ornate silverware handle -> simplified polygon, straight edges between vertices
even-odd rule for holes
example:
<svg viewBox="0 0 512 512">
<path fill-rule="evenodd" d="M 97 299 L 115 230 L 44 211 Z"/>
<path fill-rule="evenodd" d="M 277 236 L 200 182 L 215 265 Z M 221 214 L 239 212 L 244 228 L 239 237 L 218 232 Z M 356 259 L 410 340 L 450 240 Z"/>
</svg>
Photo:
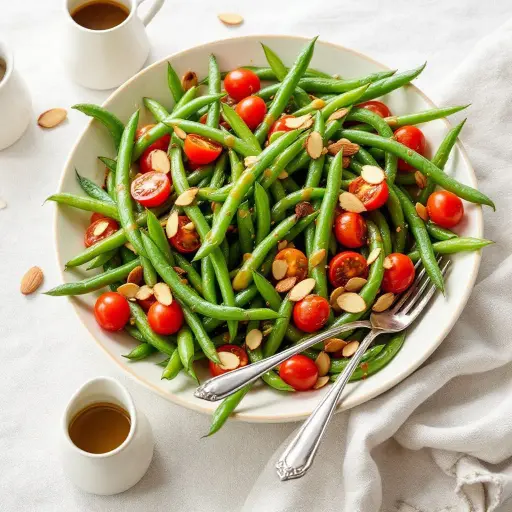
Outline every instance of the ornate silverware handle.
<svg viewBox="0 0 512 512">
<path fill-rule="evenodd" d="M 306 340 L 283 351 L 270 357 L 217 377 L 208 380 L 196 389 L 195 396 L 202 399 L 210 401 L 216 401 L 224 398 L 244 387 L 245 385 L 254 381 L 262 375 L 292 356 L 299 353 L 321 341 L 335 336 L 343 332 L 358 328 L 372 328 L 370 321 L 358 321 L 332 328 L 306 339 Z"/>
<path fill-rule="evenodd" d="M 379 329 L 372 329 L 367 335 L 345 369 L 337 378 L 335 383 L 300 429 L 295 437 L 290 443 L 276 464 L 278 476 L 282 481 L 302 477 L 311 466 L 327 426 L 335 410 L 345 386 L 358 365 L 362 356 L 376 336 L 385 332 Z"/>
</svg>

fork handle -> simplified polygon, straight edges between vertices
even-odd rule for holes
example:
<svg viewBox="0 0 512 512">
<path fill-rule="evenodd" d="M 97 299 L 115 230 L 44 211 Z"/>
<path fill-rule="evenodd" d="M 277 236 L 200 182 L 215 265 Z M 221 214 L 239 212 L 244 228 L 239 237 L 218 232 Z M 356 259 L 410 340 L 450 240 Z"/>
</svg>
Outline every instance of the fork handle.
<svg viewBox="0 0 512 512">
<path fill-rule="evenodd" d="M 302 477 L 307 472 L 313 461 L 327 426 L 335 410 L 345 386 L 358 365 L 360 360 L 373 340 L 380 334 L 386 332 L 380 329 L 372 329 L 364 339 L 346 367 L 336 380 L 335 383 L 300 429 L 276 463 L 276 467 L 279 478 L 283 481 Z"/>
</svg>

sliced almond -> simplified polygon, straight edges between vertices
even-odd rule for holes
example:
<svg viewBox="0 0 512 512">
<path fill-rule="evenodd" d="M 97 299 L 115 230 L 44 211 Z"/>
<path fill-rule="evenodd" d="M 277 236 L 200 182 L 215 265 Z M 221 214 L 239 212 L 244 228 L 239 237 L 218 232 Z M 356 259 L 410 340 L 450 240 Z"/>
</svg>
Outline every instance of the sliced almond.
<svg viewBox="0 0 512 512">
<path fill-rule="evenodd" d="M 295 243 L 294 245 L 293 241 L 289 241 L 287 245 L 287 248 L 295 248 Z"/>
<path fill-rule="evenodd" d="M 424 221 L 428 221 L 429 217 L 427 208 L 422 204 L 418 202 L 417 202 L 415 206 L 416 211 L 419 217 Z"/>
<path fill-rule="evenodd" d="M 326 256 L 326 250 L 324 249 L 320 249 L 312 254 L 309 260 L 310 265 L 311 267 L 315 267 L 323 262 Z"/>
<path fill-rule="evenodd" d="M 325 375 L 327 376 L 322 376 L 318 378 L 312 389 L 314 389 L 316 390 L 321 388 L 325 386 L 329 381 L 329 376 Z"/>
<path fill-rule="evenodd" d="M 127 283 L 133 283 L 138 285 L 142 282 L 143 274 L 143 266 L 139 265 L 132 269 L 128 275 L 127 279 Z"/>
<path fill-rule="evenodd" d="M 288 269 L 288 263 L 284 260 L 279 259 L 275 259 L 272 264 L 272 274 L 274 278 L 278 281 L 279 281 L 284 278 Z"/>
<path fill-rule="evenodd" d="M 344 157 L 346 156 L 342 157 L 342 166 L 344 169 L 349 167 L 350 165 L 351 158 L 349 157 Z"/>
<path fill-rule="evenodd" d="M 344 293 L 345 293 L 345 291 L 344 287 L 340 286 L 340 287 L 335 288 L 332 292 L 330 296 L 330 304 L 333 309 L 336 313 L 340 313 L 342 309 L 338 306 L 337 301 L 338 297 Z"/>
<path fill-rule="evenodd" d="M 187 206 L 191 204 L 194 200 L 197 194 L 199 189 L 195 187 L 194 188 L 190 188 L 179 195 L 175 202 L 175 205 L 180 206 Z"/>
<path fill-rule="evenodd" d="M 324 341 L 324 348 L 325 352 L 332 353 L 338 352 L 343 349 L 346 344 L 348 343 L 344 341 L 344 340 L 336 338 L 330 338 Z"/>
<path fill-rule="evenodd" d="M 250 350 L 254 350 L 258 348 L 261 344 L 263 339 L 263 335 L 261 331 L 258 329 L 252 329 L 252 330 L 248 332 L 245 341 L 247 346 Z"/>
<path fill-rule="evenodd" d="M 151 167 L 153 171 L 158 172 L 165 174 L 170 173 L 170 162 L 168 157 L 166 153 L 162 150 L 157 149 L 152 151 L 149 156 L 150 158 Z"/>
<path fill-rule="evenodd" d="M 382 295 L 377 299 L 372 308 L 373 311 L 378 313 L 382 312 L 386 310 L 393 304 L 395 297 L 393 293 L 389 292 Z"/>
<path fill-rule="evenodd" d="M 117 292 L 125 297 L 129 299 L 136 298 L 136 295 L 139 290 L 139 286 L 137 284 L 133 283 L 125 283 L 117 288 Z"/>
<path fill-rule="evenodd" d="M 22 294 L 27 295 L 34 293 L 41 285 L 43 281 L 44 277 L 43 272 L 41 268 L 37 266 L 33 266 L 26 272 L 22 278 L 20 286 L 20 290 Z"/>
<path fill-rule="evenodd" d="M 328 122 L 341 119 L 341 118 L 345 117 L 348 113 L 348 109 L 346 108 L 341 108 L 332 113 L 328 118 Z"/>
<path fill-rule="evenodd" d="M 427 183 L 427 179 L 421 172 L 417 171 L 416 171 L 414 175 L 415 181 L 417 185 L 420 189 L 424 189 L 426 187 Z"/>
<path fill-rule="evenodd" d="M 174 124 L 173 128 L 174 132 L 179 139 L 185 140 L 187 136 L 186 132 L 178 126 Z"/>
<path fill-rule="evenodd" d="M 325 352 L 321 351 L 318 355 L 315 361 L 315 363 L 317 367 L 319 376 L 325 376 L 328 372 L 330 368 L 330 359 L 329 355 Z"/>
<path fill-rule="evenodd" d="M 223 23 L 230 26 L 236 26 L 242 24 L 244 20 L 243 17 L 238 14 L 232 13 L 223 13 L 218 15 L 218 19 Z"/>
<path fill-rule="evenodd" d="M 94 227 L 93 234 L 96 238 L 97 237 L 101 235 L 107 230 L 109 226 L 109 222 L 107 221 L 101 221 L 97 223 L 98 224 Z"/>
<path fill-rule="evenodd" d="M 238 356 L 231 352 L 227 352 L 223 351 L 218 353 L 218 356 L 221 363 L 219 366 L 224 370 L 233 370 L 237 368 L 240 364 L 240 360 Z"/>
<path fill-rule="evenodd" d="M 193 222 L 189 222 L 183 226 L 183 229 L 187 231 L 195 231 L 195 226 Z"/>
<path fill-rule="evenodd" d="M 251 155 L 244 158 L 244 166 L 248 168 L 254 166 L 258 160 L 257 156 L 255 156 Z"/>
<path fill-rule="evenodd" d="M 155 284 L 153 288 L 153 293 L 157 301 L 162 304 L 169 307 L 172 303 L 173 299 L 171 291 L 169 287 L 166 283 L 160 282 Z"/>
<path fill-rule="evenodd" d="M 318 131 L 314 131 L 309 134 L 306 140 L 305 147 L 308 154 L 312 159 L 318 159 L 322 155 L 323 145 L 323 140 L 321 135 Z"/>
<path fill-rule="evenodd" d="M 317 98 L 316 98 L 311 102 L 310 107 L 316 110 L 322 109 L 326 104 L 326 103 L 323 99 Z"/>
<path fill-rule="evenodd" d="M 278 249 L 278 251 L 280 251 L 286 248 L 288 244 L 288 242 L 287 240 L 283 240 L 279 242 L 277 247 Z"/>
<path fill-rule="evenodd" d="M 342 149 L 344 157 L 355 155 L 359 150 L 359 145 L 351 142 L 347 139 L 343 138 L 335 142 L 328 145 L 327 147 L 329 154 L 334 155 L 338 154 Z"/>
<path fill-rule="evenodd" d="M 282 293 L 287 292 L 293 288 L 297 280 L 297 276 L 294 276 L 283 279 L 276 284 L 275 288 L 277 292 Z"/>
<path fill-rule="evenodd" d="M 363 298 L 359 294 L 352 292 L 347 292 L 342 294 L 338 297 L 337 302 L 338 306 L 344 311 L 351 313 L 360 313 L 366 310 L 366 304 Z"/>
<path fill-rule="evenodd" d="M 311 278 L 307 278 L 295 285 L 290 292 L 289 299 L 290 301 L 295 302 L 299 301 L 306 297 L 314 288 L 316 284 L 315 279 Z"/>
<path fill-rule="evenodd" d="M 181 82 L 182 86 L 185 91 L 189 90 L 189 89 L 198 85 L 198 79 L 196 73 L 190 70 L 183 75 Z"/>
<path fill-rule="evenodd" d="M 309 128 L 313 123 L 313 119 L 310 113 L 305 115 L 297 117 L 292 117 L 286 118 L 284 122 L 286 127 L 292 129 Z"/>
<path fill-rule="evenodd" d="M 67 111 L 62 108 L 53 108 L 42 113 L 39 117 L 37 122 L 39 126 L 47 129 L 55 127 L 61 123 L 66 119 L 67 115 Z"/>
<path fill-rule="evenodd" d="M 383 268 L 388 270 L 392 268 L 393 266 L 392 260 L 388 257 L 387 256 L 384 260 L 383 264 Z"/>
<path fill-rule="evenodd" d="M 342 350 L 342 355 L 347 358 L 353 356 L 359 347 L 360 344 L 359 341 L 351 341 L 347 343 L 347 344 Z"/>
<path fill-rule="evenodd" d="M 182 268 L 178 266 L 173 266 L 173 269 L 180 277 L 186 275 L 187 273 L 187 271 Z"/>
<path fill-rule="evenodd" d="M 361 213 L 367 210 L 361 200 L 355 195 L 349 192 L 342 192 L 339 197 L 340 207 L 349 212 Z"/>
<path fill-rule="evenodd" d="M 370 253 L 367 259 L 367 264 L 369 265 L 376 261 L 379 256 L 381 252 L 381 248 L 374 248 Z"/>
<path fill-rule="evenodd" d="M 153 294 L 153 289 L 147 285 L 144 285 L 140 287 L 135 296 L 136 299 L 141 300 L 145 300 L 150 298 Z"/>
<path fill-rule="evenodd" d="M 177 234 L 179 225 L 179 217 L 178 213 L 175 209 L 170 215 L 167 220 L 166 227 L 166 234 L 168 238 L 172 238 L 173 237 Z"/>
<path fill-rule="evenodd" d="M 123 245 L 132 252 L 136 254 L 136 251 L 132 243 L 130 242 L 128 242 Z"/>
<path fill-rule="evenodd" d="M 379 167 L 371 165 L 364 165 L 361 172 L 361 176 L 367 183 L 376 185 L 382 183 L 385 179 L 385 175 L 383 170 Z"/>
<path fill-rule="evenodd" d="M 359 277 L 354 277 L 350 279 L 349 280 L 345 286 L 345 290 L 348 292 L 356 292 L 360 291 L 367 282 L 367 279 Z"/>
<path fill-rule="evenodd" d="M 280 180 L 284 180 L 284 179 L 288 178 L 289 175 L 288 174 L 284 169 L 283 172 L 282 170 L 278 176 L 279 181 Z"/>
</svg>

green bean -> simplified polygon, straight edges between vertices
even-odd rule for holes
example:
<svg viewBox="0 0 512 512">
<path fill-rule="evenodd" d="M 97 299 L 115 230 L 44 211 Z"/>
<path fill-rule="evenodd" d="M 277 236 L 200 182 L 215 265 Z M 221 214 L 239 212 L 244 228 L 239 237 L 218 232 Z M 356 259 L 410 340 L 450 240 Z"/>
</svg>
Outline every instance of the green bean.
<svg viewBox="0 0 512 512">
<path fill-rule="evenodd" d="M 296 192 L 300 190 L 301 188 L 295 180 L 291 177 L 287 177 L 287 178 L 281 180 L 283 186 L 286 192 L 289 193 Z"/>
<path fill-rule="evenodd" d="M 441 227 L 429 220 L 428 220 L 425 225 L 428 232 L 431 238 L 442 241 L 443 240 L 447 240 L 458 237 L 458 235 L 452 231 Z"/>
<path fill-rule="evenodd" d="M 343 371 L 350 361 L 350 358 L 344 358 L 342 359 L 331 359 L 331 364 L 329 369 L 329 373 L 340 373 Z M 380 353 L 386 345 L 375 345 L 367 350 L 363 355 L 361 359 L 361 363 L 363 363 L 370 360 Z M 365 333 L 368 331 L 363 331 L 361 332 Z M 351 339 L 352 342 L 352 336 Z"/>
<path fill-rule="evenodd" d="M 209 302 L 217 304 L 218 303 L 216 291 L 215 280 L 215 274 L 213 266 L 211 262 L 210 257 L 206 257 L 201 260 L 201 277 L 202 285 L 203 297 Z"/>
<path fill-rule="evenodd" d="M 154 213 L 148 210 L 147 213 L 147 226 L 149 235 L 153 241 L 164 255 L 168 263 L 175 266 L 175 259 L 170 248 L 168 240 L 163 228 Z"/>
<path fill-rule="evenodd" d="M 178 350 L 175 350 L 171 355 L 164 370 L 162 374 L 161 379 L 171 380 L 175 378 L 179 374 L 183 368 L 183 366 Z"/>
<path fill-rule="evenodd" d="M 261 152 L 261 148 L 260 143 L 254 134 L 241 117 L 237 113 L 234 109 L 225 103 L 222 103 L 222 108 L 223 116 L 231 127 L 234 133 L 243 140 L 248 143 L 256 149 L 258 153 Z"/>
<path fill-rule="evenodd" d="M 115 202 L 116 195 L 115 186 L 115 172 L 109 171 L 107 171 L 107 175 L 105 181 L 105 187 L 108 194 L 112 201 Z"/>
<path fill-rule="evenodd" d="M 168 86 L 175 103 L 178 103 L 184 94 L 184 90 L 181 84 L 181 82 L 176 72 L 170 62 L 168 62 L 167 76 Z"/>
<path fill-rule="evenodd" d="M 98 267 L 102 266 L 114 256 L 117 254 L 117 249 L 112 249 L 114 250 L 108 251 L 99 255 L 91 261 L 90 265 L 88 266 L 86 270 L 91 270 Z"/>
<path fill-rule="evenodd" d="M 254 184 L 254 199 L 256 210 L 256 235 L 255 244 L 258 245 L 267 236 L 270 231 L 271 222 L 270 209 L 270 203 L 268 195 L 264 188 L 257 182 Z"/>
<path fill-rule="evenodd" d="M 194 171 L 188 175 L 188 182 L 190 186 L 195 186 L 199 184 L 203 179 L 211 176 L 213 172 L 212 166 L 204 166 Z"/>
<path fill-rule="evenodd" d="M 248 69 L 254 72 L 261 80 L 270 81 L 276 80 L 278 79 L 274 71 L 270 68 L 254 66 L 241 66 L 245 69 Z M 303 76 L 315 76 L 325 78 L 334 78 L 330 74 L 310 68 L 309 68 L 304 72 Z M 286 68 L 287 73 L 290 68 Z"/>
<path fill-rule="evenodd" d="M 390 230 L 387 222 L 384 216 L 380 210 L 374 210 L 369 213 L 369 217 L 375 224 L 378 228 L 380 232 L 382 240 L 383 248 L 384 252 L 386 256 L 392 253 L 392 243 Z"/>
<path fill-rule="evenodd" d="M 261 378 L 265 383 L 276 390 L 281 391 L 294 392 L 295 389 L 283 381 L 274 371 L 270 370 L 262 375 Z M 247 350 L 248 355 L 251 363 L 257 362 L 263 359 L 261 347 L 256 348 L 258 349 L 252 350 Z"/>
<path fill-rule="evenodd" d="M 243 171 L 244 167 L 237 154 L 231 147 L 228 151 L 229 158 L 231 169 L 231 180 L 234 182 L 239 178 Z"/>
<path fill-rule="evenodd" d="M 299 203 L 304 201 L 308 202 L 312 200 L 323 199 L 325 192 L 325 188 L 315 188 L 309 187 L 289 194 L 283 199 L 275 204 L 272 209 L 271 213 L 273 221 L 277 221 L 283 218 L 287 210 L 295 207 Z"/>
<path fill-rule="evenodd" d="M 113 139 L 116 149 L 119 147 L 120 142 L 124 126 L 122 122 L 113 114 L 102 107 L 92 104 L 78 104 L 70 107 L 94 118 L 100 122 L 106 127 Z"/>
<path fill-rule="evenodd" d="M 364 85 L 357 88 L 342 94 L 341 94 L 331 101 L 320 110 L 325 121 L 336 111 L 343 108 L 353 105 L 354 103 L 362 101 L 361 98 L 363 96 L 370 86 L 368 85 Z M 294 114 L 297 115 L 297 112 Z"/>
<path fill-rule="evenodd" d="M 407 236 L 408 229 L 405 220 L 403 210 L 397 195 L 392 187 L 389 187 L 389 195 L 386 204 L 390 218 L 394 228 L 393 245 L 393 252 L 402 253 L 404 252 Z"/>
<path fill-rule="evenodd" d="M 145 359 L 151 355 L 155 352 L 155 348 L 148 343 L 144 341 L 138 345 L 127 354 L 122 356 L 132 361 L 139 361 Z M 129 326 L 133 328 L 138 332 L 140 331 L 132 326 Z"/>
<path fill-rule="evenodd" d="M 403 172 L 405 173 L 400 173 L 396 176 L 395 181 L 396 184 L 401 185 L 405 185 L 414 186 L 417 184 L 416 181 L 416 177 L 414 172 Z M 390 153 L 385 153 L 388 154 Z"/>
<path fill-rule="evenodd" d="M 212 421 L 209 432 L 206 436 L 210 436 L 217 432 L 224 424 L 228 418 L 244 397 L 251 388 L 252 386 L 252 382 L 224 399 L 221 403 L 215 410 L 212 416 Z"/>
<path fill-rule="evenodd" d="M 112 159 L 107 157 L 99 156 L 98 158 L 108 169 L 114 173 L 115 173 L 116 169 L 116 161 Z"/>
<path fill-rule="evenodd" d="M 136 326 L 132 325 L 129 323 L 125 326 L 124 331 L 126 332 L 135 339 L 141 343 L 146 343 L 145 339 Z"/>
<path fill-rule="evenodd" d="M 63 204 L 87 211 L 100 213 L 108 217 L 118 220 L 119 217 L 116 205 L 113 202 L 107 203 L 101 200 L 95 199 L 88 197 L 77 196 L 73 194 L 65 193 L 59 193 L 49 196 L 45 201 L 53 201 L 59 204 Z"/>
<path fill-rule="evenodd" d="M 221 79 L 220 72 L 217 61 L 214 55 L 210 53 L 209 60 L 209 73 L 208 90 L 209 94 L 216 94 L 221 92 Z M 220 102 L 216 101 L 209 106 L 206 124 L 211 127 L 218 128 L 220 117 Z"/>
<path fill-rule="evenodd" d="M 157 122 L 160 122 L 168 116 L 169 116 L 168 110 L 161 104 L 157 101 L 151 98 L 145 97 L 144 96 L 143 101 L 144 105 L 150 112 L 153 116 Z"/>
<path fill-rule="evenodd" d="M 286 197 L 286 193 L 282 184 L 280 180 L 275 180 L 270 187 L 270 191 L 274 200 L 274 202 L 278 202 L 282 200 Z"/>
<path fill-rule="evenodd" d="M 102 201 L 108 204 L 115 205 L 115 203 L 106 191 L 87 178 L 81 176 L 75 168 L 76 177 L 80 186 L 85 193 L 90 197 L 97 200 Z"/>
<path fill-rule="evenodd" d="M 215 189 L 219 189 L 222 185 L 226 177 L 226 171 L 227 159 L 226 154 L 222 154 L 217 160 L 214 166 L 214 169 L 209 186 Z"/>
<path fill-rule="evenodd" d="M 275 354 L 279 348 L 284 338 L 293 310 L 294 304 L 287 295 L 282 302 L 278 311 L 279 317 L 275 322 L 271 332 L 263 347 L 263 357 L 267 358 Z"/>
<path fill-rule="evenodd" d="M 242 257 L 242 252 L 240 240 L 239 239 L 229 244 L 228 266 L 229 270 L 236 269 Z"/>
<path fill-rule="evenodd" d="M 397 70 L 390 70 L 388 71 L 379 71 L 360 78 L 342 80 L 330 78 L 310 77 L 303 77 L 299 82 L 299 86 L 309 93 L 333 93 L 337 94 L 350 91 L 364 85 L 376 82 L 394 75 Z"/>
<path fill-rule="evenodd" d="M 252 252 L 254 243 L 255 235 L 254 225 L 252 220 L 252 216 L 250 210 L 249 202 L 247 201 L 241 204 L 237 211 L 237 219 L 238 231 L 241 249 L 243 254 L 250 253 Z"/>
<path fill-rule="evenodd" d="M 171 115 L 175 116 L 177 112 L 179 112 L 181 108 L 188 104 L 196 98 L 198 91 L 198 87 L 193 86 L 185 92 L 179 101 L 175 105 L 172 110 Z M 201 108 L 209 109 L 209 104 L 201 106 Z M 188 115 L 191 115 L 195 113 L 199 114 L 199 109 L 195 111 Z"/>
<path fill-rule="evenodd" d="M 130 262 L 137 258 L 138 256 L 133 252 L 125 246 L 123 246 L 119 248 L 119 253 L 121 257 L 123 264 Z"/>
<path fill-rule="evenodd" d="M 270 308 L 276 311 L 280 308 L 282 301 L 280 296 L 273 285 L 263 276 L 259 272 L 253 271 L 253 277 L 254 283 L 258 291 L 261 296 L 265 301 Z"/>
<path fill-rule="evenodd" d="M 291 241 L 293 240 L 309 226 L 314 222 L 319 215 L 321 211 L 317 211 L 300 219 L 295 226 L 291 228 L 287 234 L 285 235 L 284 240 Z"/>
<path fill-rule="evenodd" d="M 183 255 L 178 252 L 171 252 L 174 258 L 177 266 L 186 272 L 186 277 L 188 281 L 191 285 L 199 294 L 204 296 L 204 292 L 202 286 L 202 278 L 201 276 L 194 267 Z"/>
<path fill-rule="evenodd" d="M 460 237 L 436 242 L 432 244 L 433 251 L 437 254 L 446 255 L 461 252 L 468 252 L 475 251 L 494 243 L 493 241 L 469 237 Z M 414 250 L 408 254 L 408 255 L 414 263 L 420 259 L 420 254 L 418 250 Z"/>
</svg>

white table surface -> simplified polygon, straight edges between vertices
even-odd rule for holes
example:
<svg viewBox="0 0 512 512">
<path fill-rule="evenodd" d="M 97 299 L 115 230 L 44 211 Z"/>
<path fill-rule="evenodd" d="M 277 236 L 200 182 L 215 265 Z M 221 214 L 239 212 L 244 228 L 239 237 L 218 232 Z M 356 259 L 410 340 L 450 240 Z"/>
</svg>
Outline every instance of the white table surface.
<svg viewBox="0 0 512 512">
<path fill-rule="evenodd" d="M 14 49 L 16 66 L 27 82 L 33 99 L 34 120 L 19 143 L 0 153 L 0 196 L 9 206 L 0 212 L 0 323 L 2 338 L 0 345 L 0 509 L 8 511 L 113 510 L 238 511 L 265 464 L 296 425 L 255 425 L 231 422 L 211 439 L 200 439 L 208 431 L 209 418 L 171 404 L 132 381 L 103 354 L 84 329 L 67 300 L 36 295 L 26 298 L 19 293 L 20 278 L 31 265 L 39 265 L 45 272 L 45 287 L 61 282 L 54 252 L 53 206 L 43 206 L 44 199 L 56 189 L 62 166 L 73 143 L 87 122 L 85 116 L 70 110 L 68 121 L 54 130 L 43 131 L 36 126 L 36 115 L 52 107 L 69 107 L 78 102 L 102 102 L 110 93 L 84 89 L 69 81 L 59 59 L 60 33 L 63 21 L 62 0 L 2 2 L 0 38 L 6 38 Z M 416 82 L 435 102 L 437 89 L 443 77 L 485 36 L 507 19 L 509 2 L 467 2 L 426 1 L 415 7 L 408 1 L 381 2 L 374 0 L 361 2 L 261 1 L 257 2 L 169 0 L 148 28 L 152 49 L 148 63 L 202 42 L 246 34 L 269 33 L 312 35 L 359 50 L 393 67 L 408 68 L 428 59 L 429 71 Z M 85 381 L 97 375 L 109 375 L 122 381 L 153 425 L 156 442 L 154 459 L 145 478 L 131 490 L 115 497 L 95 497 L 75 489 L 62 473 L 57 448 L 60 415 L 72 392 Z M 241 27 L 227 28 L 215 16 L 226 11 L 240 12 L 246 19 Z"/>
</svg>

